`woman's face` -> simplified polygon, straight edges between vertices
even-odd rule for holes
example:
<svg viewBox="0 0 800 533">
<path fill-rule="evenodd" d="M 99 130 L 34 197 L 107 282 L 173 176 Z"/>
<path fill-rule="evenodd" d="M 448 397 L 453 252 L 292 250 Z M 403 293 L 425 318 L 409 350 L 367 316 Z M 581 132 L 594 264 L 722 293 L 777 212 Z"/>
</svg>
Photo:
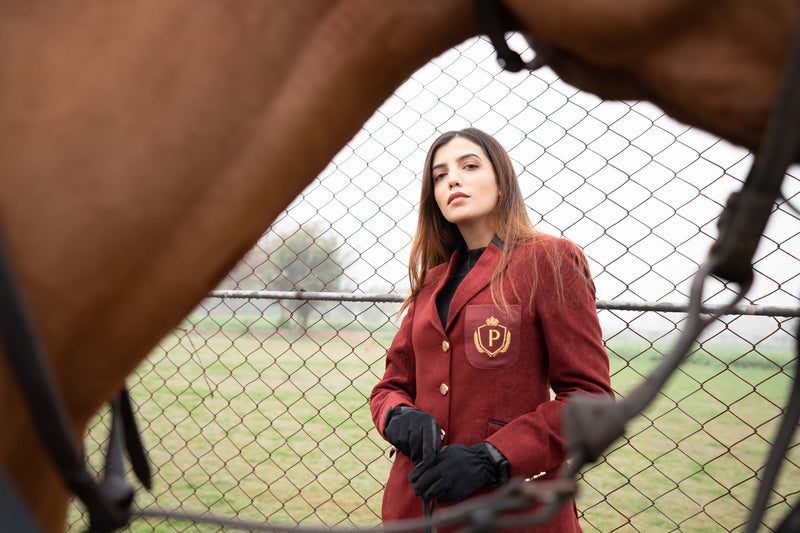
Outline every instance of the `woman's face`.
<svg viewBox="0 0 800 533">
<path fill-rule="evenodd" d="M 494 234 L 494 229 L 490 226 L 488 215 L 495 207 L 499 194 L 495 172 L 488 157 L 480 146 L 463 137 L 455 137 L 450 141 L 439 148 L 434 156 L 432 173 L 434 197 L 441 212 L 446 220 L 457 225 L 468 246 L 472 248 L 486 246 Z"/>
</svg>

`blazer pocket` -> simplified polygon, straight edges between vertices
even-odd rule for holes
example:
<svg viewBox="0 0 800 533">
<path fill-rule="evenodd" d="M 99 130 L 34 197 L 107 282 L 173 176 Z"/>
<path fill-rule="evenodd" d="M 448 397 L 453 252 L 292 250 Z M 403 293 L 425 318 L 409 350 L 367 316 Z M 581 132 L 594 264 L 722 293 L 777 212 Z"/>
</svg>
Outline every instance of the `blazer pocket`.
<svg viewBox="0 0 800 533">
<path fill-rule="evenodd" d="M 488 438 L 508 423 L 500 421 L 493 419 L 488 419 L 487 426 L 486 437 Z"/>
<path fill-rule="evenodd" d="M 483 369 L 494 369 L 511 367 L 518 359 L 520 351 L 519 340 L 520 334 L 521 310 L 519 305 L 508 305 L 508 314 L 492 305 L 467 305 L 465 316 L 464 343 L 466 358 L 472 367 Z"/>
</svg>

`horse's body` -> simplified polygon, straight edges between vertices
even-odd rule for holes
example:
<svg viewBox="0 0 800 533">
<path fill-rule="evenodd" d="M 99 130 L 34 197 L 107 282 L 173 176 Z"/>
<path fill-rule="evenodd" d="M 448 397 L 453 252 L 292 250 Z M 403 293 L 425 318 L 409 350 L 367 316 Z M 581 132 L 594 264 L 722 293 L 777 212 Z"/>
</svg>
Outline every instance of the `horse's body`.
<svg viewBox="0 0 800 533">
<path fill-rule="evenodd" d="M 381 2 L 351 0 L 310 2 L 155 0 L 132 2 L 55 3 L 20 0 L 0 4 L 0 226 L 21 285 L 64 394 L 76 434 L 81 436 L 90 417 L 111 397 L 148 351 L 210 291 L 291 201 L 304 189 L 403 80 L 436 55 L 478 33 L 479 25 L 469 0 Z M 769 1 L 758 4 L 735 0 L 707 3 L 693 0 L 646 2 L 556 0 L 540 2 L 508 2 L 522 29 L 529 30 L 538 53 L 569 82 L 607 98 L 648 98 L 679 118 L 755 150 L 758 145 L 784 63 L 798 10 L 797 1 Z M 0 363 L 0 459 L 34 514 L 49 532 L 63 529 L 68 497 L 37 439 L 14 380 L 3 358 Z"/>
</svg>

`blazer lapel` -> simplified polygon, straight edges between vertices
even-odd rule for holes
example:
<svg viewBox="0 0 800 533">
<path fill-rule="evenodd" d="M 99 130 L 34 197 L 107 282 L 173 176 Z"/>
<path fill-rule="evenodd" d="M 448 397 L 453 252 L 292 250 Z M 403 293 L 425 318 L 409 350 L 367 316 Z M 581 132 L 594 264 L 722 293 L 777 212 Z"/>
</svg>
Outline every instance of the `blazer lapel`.
<svg viewBox="0 0 800 533">
<path fill-rule="evenodd" d="M 436 282 L 436 286 L 433 289 L 432 295 L 428 300 L 426 304 L 425 315 L 434 328 L 444 334 L 444 328 L 439 317 L 436 301 L 438 295 L 442 290 L 457 264 L 460 252 L 456 249 L 451 256 L 447 266 L 439 265 L 429 272 L 429 275 L 436 275 L 435 269 L 444 268 L 445 270 L 444 275 Z"/>
<path fill-rule="evenodd" d="M 493 273 L 500 259 L 502 253 L 496 242 L 496 237 L 481 255 L 478 261 L 459 286 L 452 299 L 449 311 L 446 330 L 450 328 L 463 307 L 481 291 L 485 289 L 489 284 Z M 450 269 L 453 266 L 453 261 L 451 260 Z M 451 269 L 447 270 L 449 275 Z M 441 289 L 441 285 L 437 290 Z"/>
</svg>

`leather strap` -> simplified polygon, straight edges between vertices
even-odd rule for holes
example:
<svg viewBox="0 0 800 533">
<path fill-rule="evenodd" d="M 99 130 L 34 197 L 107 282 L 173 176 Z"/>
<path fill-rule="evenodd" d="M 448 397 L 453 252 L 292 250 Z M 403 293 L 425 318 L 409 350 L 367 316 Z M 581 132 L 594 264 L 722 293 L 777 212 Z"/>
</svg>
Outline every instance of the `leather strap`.
<svg viewBox="0 0 800 533">
<path fill-rule="evenodd" d="M 107 532 L 125 526 L 130 519 L 129 501 L 115 501 L 90 475 L 86 466 L 86 459 L 74 435 L 59 386 L 55 378 L 25 301 L 17 283 L 4 242 L 0 237 L 0 337 L 11 369 L 16 378 L 43 446 L 52 460 L 66 487 L 85 504 L 90 516 L 90 532 Z M 120 412 L 129 411 L 121 417 L 130 420 L 133 416 L 129 399 L 126 394 L 120 402 Z M 132 446 L 135 455 L 142 456 L 143 450 L 140 441 Z M 149 486 L 149 468 L 145 471 L 138 465 L 139 472 L 147 472 L 145 477 Z M 129 435 L 133 444 L 139 438 Z"/>
<path fill-rule="evenodd" d="M 520 54 L 510 49 L 505 38 L 505 33 L 508 26 L 507 19 L 510 15 L 507 9 L 501 4 L 495 0 L 474 0 L 478 20 L 482 30 L 489 38 L 495 49 L 498 63 L 502 68 L 511 72 L 516 72 L 526 69 L 533 72 L 544 65 L 535 58 L 528 62 L 523 60 Z"/>
</svg>

